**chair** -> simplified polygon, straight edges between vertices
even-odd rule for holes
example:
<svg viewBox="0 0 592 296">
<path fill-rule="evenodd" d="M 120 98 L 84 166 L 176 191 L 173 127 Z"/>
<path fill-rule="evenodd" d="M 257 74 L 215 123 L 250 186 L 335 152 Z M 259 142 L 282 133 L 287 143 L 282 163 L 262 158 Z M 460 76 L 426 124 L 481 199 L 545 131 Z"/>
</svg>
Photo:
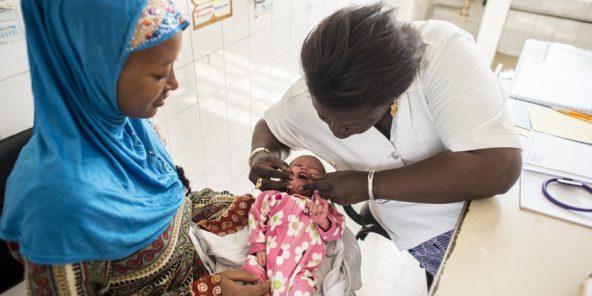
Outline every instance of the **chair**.
<svg viewBox="0 0 592 296">
<path fill-rule="evenodd" d="M 389 240 L 390 240 L 388 233 L 384 230 L 373 216 L 369 208 L 368 202 L 364 202 L 361 209 L 359 213 L 354 210 L 352 206 L 348 205 L 343 207 L 346 213 L 351 219 L 362 227 L 356 235 L 356 239 L 363 241 L 369 233 L 375 233 L 380 235 Z M 428 292 L 433 282 L 433 276 L 429 272 L 425 271 L 426 277 L 426 281 Z"/>
<path fill-rule="evenodd" d="M 370 211 L 369 206 L 367 202 L 365 202 L 362 207 L 359 214 L 354 210 L 352 206 L 345 206 L 343 207 L 347 215 L 353 220 L 357 223 L 363 227 L 356 235 L 356 239 L 360 240 L 364 240 L 368 234 L 373 232 L 378 234 L 389 240 L 390 238 L 386 231 L 382 228 L 372 215 Z"/>
<path fill-rule="evenodd" d="M 4 201 L 4 195 L 6 187 L 6 182 L 8 177 L 23 146 L 31 139 L 32 129 L 28 129 L 26 130 L 14 135 L 0 141 L 0 217 L 2 213 Z M 0 294 L 17 285 L 23 280 L 24 270 L 21 264 L 10 255 L 6 244 L 4 241 L 0 241 Z"/>
</svg>

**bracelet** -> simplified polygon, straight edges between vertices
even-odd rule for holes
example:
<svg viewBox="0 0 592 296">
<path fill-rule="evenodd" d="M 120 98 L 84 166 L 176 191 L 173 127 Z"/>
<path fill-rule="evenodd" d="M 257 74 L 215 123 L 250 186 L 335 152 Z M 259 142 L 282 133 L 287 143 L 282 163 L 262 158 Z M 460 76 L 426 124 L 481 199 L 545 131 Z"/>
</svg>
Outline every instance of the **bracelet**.
<svg viewBox="0 0 592 296">
<path fill-rule="evenodd" d="M 368 192 L 369 200 L 375 200 L 374 194 L 373 191 L 373 180 L 375 172 L 375 170 L 372 170 L 368 172 Z"/>
<path fill-rule="evenodd" d="M 248 158 L 248 166 L 250 167 L 251 165 L 253 156 L 257 153 L 262 151 L 266 152 L 270 154 L 272 154 L 272 152 L 266 148 L 264 147 L 260 147 L 253 149 L 250 154 Z"/>
</svg>

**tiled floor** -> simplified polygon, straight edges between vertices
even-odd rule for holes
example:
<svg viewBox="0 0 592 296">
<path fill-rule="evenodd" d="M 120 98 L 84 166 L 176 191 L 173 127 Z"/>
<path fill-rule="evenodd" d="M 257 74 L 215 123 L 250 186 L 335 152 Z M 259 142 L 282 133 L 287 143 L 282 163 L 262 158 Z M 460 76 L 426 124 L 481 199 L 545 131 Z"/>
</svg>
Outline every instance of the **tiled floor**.
<svg viewBox="0 0 592 296">
<path fill-rule="evenodd" d="M 408 252 L 398 250 L 392 241 L 388 240 L 377 234 L 372 233 L 367 236 L 365 240 L 359 242 L 362 255 L 362 267 L 361 267 L 363 287 L 357 293 L 358 296 L 419 296 L 427 295 L 427 290 L 424 270 L 420 268 L 417 262 Z M 361 228 L 348 217 L 346 223 L 351 230 L 355 233 Z M 342 207 L 339 211 L 343 212 Z"/>
</svg>

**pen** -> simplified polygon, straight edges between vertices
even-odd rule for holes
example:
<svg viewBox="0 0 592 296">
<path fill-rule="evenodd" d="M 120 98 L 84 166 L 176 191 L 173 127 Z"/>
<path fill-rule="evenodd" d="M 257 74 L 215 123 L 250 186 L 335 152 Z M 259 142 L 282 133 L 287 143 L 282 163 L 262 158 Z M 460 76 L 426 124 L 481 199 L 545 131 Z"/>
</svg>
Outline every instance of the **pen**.
<svg viewBox="0 0 592 296">
<path fill-rule="evenodd" d="M 573 111 L 561 108 L 556 107 L 552 107 L 552 109 L 559 112 L 578 119 L 583 120 L 589 123 L 592 123 L 592 116 L 587 115 L 583 114 Z"/>
</svg>

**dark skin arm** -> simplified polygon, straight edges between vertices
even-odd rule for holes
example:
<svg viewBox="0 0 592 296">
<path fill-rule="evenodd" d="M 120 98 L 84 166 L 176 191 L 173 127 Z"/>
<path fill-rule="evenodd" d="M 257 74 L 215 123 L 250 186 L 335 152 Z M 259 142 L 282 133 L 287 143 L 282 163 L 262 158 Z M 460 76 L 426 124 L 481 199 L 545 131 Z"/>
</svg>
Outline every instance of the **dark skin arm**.
<svg viewBox="0 0 592 296">
<path fill-rule="evenodd" d="M 518 179 L 521 169 L 521 153 L 519 149 L 509 148 L 493 148 L 463 152 L 444 151 L 417 163 L 401 168 L 381 171 L 375 173 L 373 190 L 375 197 L 393 200 L 422 203 L 447 203 L 486 198 L 507 192 Z M 339 204 L 345 205 L 360 202 L 368 199 L 367 172 L 353 171 L 343 171 L 327 174 L 326 179 L 308 184 L 304 187 L 319 190 L 321 195 Z"/>
<path fill-rule="evenodd" d="M 402 168 L 386 170 L 377 172 L 374 177 L 374 196 L 385 199 L 422 203 L 447 203 L 487 198 L 508 191 L 517 180 L 521 170 L 521 150 L 512 148 L 493 148 L 461 152 L 444 151 L 426 159 Z M 342 205 L 357 203 L 369 199 L 367 189 L 367 172 L 361 171 L 341 171 L 327 174 L 322 180 L 308 184 L 303 188 L 318 190 L 322 196 Z M 289 178 L 289 174 L 285 174 L 274 167 L 283 162 L 278 158 L 265 152 L 255 154 L 251 168 L 250 178 L 253 183 L 260 177 L 272 176 L 282 178 Z M 261 120 L 256 126 L 253 138 L 253 147 L 266 147 L 277 155 L 288 150 L 287 146 L 280 143 L 270 131 L 265 121 Z M 266 181 L 261 189 L 275 189 L 287 183 Z"/>
<path fill-rule="evenodd" d="M 265 151 L 258 152 L 251 158 L 249 178 L 255 185 L 257 179 L 262 178 L 262 185 L 261 190 L 271 190 L 286 191 L 288 188 L 288 180 L 293 178 L 289 166 L 281 159 L 290 152 L 290 148 L 279 141 L 273 134 L 265 121 L 262 118 L 256 125 L 253 133 L 252 142 L 252 150 L 256 148 L 263 147 L 272 152 L 272 155 Z M 280 181 L 273 181 L 269 178 L 278 178 Z"/>
</svg>

